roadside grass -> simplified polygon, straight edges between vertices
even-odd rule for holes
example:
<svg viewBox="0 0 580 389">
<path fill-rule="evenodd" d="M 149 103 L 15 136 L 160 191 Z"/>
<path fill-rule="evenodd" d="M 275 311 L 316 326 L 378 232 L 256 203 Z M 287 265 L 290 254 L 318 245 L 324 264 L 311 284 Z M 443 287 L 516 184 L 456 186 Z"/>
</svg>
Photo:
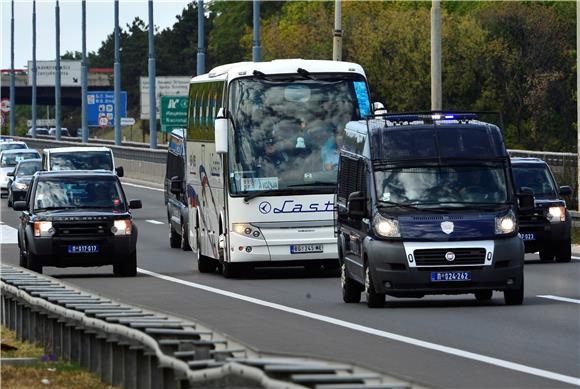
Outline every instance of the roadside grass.
<svg viewBox="0 0 580 389">
<path fill-rule="evenodd" d="M 571 234 L 571 239 L 573 244 L 580 244 L 580 227 L 572 227 Z"/>
<path fill-rule="evenodd" d="M 16 350 L 0 350 L 0 358 L 21 358 L 30 357 L 39 358 L 38 362 L 30 365 L 22 366 L 10 366 L 2 363 L 0 367 L 1 384 L 3 388 L 18 389 L 24 389 L 44 387 L 49 388 L 76 389 L 112 389 L 112 387 L 101 382 L 97 376 L 80 368 L 78 365 L 66 362 L 54 361 L 52 357 L 45 355 L 44 350 L 30 343 L 17 341 L 15 332 L 7 329 L 3 325 L 0 329 L 0 339 L 3 346 L 8 345 L 16 348 Z"/>
</svg>

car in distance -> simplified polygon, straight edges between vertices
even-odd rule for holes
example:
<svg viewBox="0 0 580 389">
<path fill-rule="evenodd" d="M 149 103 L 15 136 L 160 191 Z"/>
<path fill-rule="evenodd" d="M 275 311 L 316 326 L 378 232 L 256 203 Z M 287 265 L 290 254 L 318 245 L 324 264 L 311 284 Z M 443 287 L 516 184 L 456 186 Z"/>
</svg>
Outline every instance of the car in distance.
<svg viewBox="0 0 580 389">
<path fill-rule="evenodd" d="M 69 136 L 71 136 L 67 128 L 61 128 L 61 136 L 71 137 Z M 56 135 L 56 128 L 50 128 L 47 135 L 55 137 Z"/>
<path fill-rule="evenodd" d="M 41 169 L 41 159 L 26 159 L 28 160 L 23 160 L 18 163 L 13 173 L 8 174 L 9 179 L 8 186 L 8 205 L 10 208 L 15 201 L 24 200 L 31 180 L 34 173 L 35 173 Z"/>
<path fill-rule="evenodd" d="M 108 170 L 116 173 L 118 177 L 123 177 L 124 171 L 122 167 L 116 167 L 112 150 L 107 147 L 65 147 L 61 148 L 49 148 L 43 150 L 42 161 L 42 169 L 47 171 L 70 170 Z"/>
<path fill-rule="evenodd" d="M 46 136 L 49 135 L 49 131 L 47 128 L 41 127 L 37 127 L 36 130 L 36 135 L 42 135 Z M 26 135 L 27 137 L 31 137 L 32 135 L 32 128 L 29 128 Z"/>
<path fill-rule="evenodd" d="M 49 172 L 40 171 L 34 175 L 25 201 L 16 201 L 13 205 L 14 210 L 22 212 L 18 235 L 18 243 L 20 250 L 20 265 L 41 274 L 43 266 L 67 267 L 74 266 L 96 266 L 113 265 L 114 274 L 120 276 L 136 276 L 137 256 L 136 246 L 138 232 L 130 210 L 141 208 L 141 200 L 127 201 L 119 179 L 114 173 L 102 171 L 71 171 Z"/>
<path fill-rule="evenodd" d="M 28 159 L 37 159 L 41 157 L 36 150 L 30 149 L 11 149 L 9 150 L 0 151 L 0 193 L 2 197 L 6 196 L 8 193 L 8 183 L 9 179 L 8 174 L 13 173 L 16 166 L 20 161 Z"/>
<path fill-rule="evenodd" d="M 520 234 L 524 242 L 526 253 L 539 251 L 540 261 L 551 261 L 555 258 L 557 262 L 571 262 L 571 232 L 572 220 L 570 211 L 566 208 L 566 201 L 561 197 L 572 195 L 572 190 L 570 186 L 558 186 L 549 166 L 545 161 L 537 158 L 512 158 L 511 161 L 514 180 L 516 188 L 529 188 L 534 192 L 535 204 L 533 210 L 518 213 L 520 228 Z"/>
<path fill-rule="evenodd" d="M 0 152 L 5 151 L 3 150 L 20 149 L 27 149 L 28 147 L 26 143 L 21 141 L 3 140 L 5 141 L 0 142 Z"/>
</svg>

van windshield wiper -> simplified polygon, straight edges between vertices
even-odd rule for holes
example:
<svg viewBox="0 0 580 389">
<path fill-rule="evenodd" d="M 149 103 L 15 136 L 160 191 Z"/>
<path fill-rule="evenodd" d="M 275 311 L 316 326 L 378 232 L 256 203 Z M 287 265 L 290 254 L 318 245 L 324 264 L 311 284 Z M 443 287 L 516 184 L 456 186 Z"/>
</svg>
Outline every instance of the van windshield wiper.
<svg viewBox="0 0 580 389">
<path fill-rule="evenodd" d="M 398 207 L 406 209 L 415 210 L 423 212 L 445 212 L 444 210 L 432 208 L 420 208 L 413 204 L 408 204 L 393 202 L 389 201 L 379 200 L 379 207 L 384 208 L 391 208 Z"/>
</svg>

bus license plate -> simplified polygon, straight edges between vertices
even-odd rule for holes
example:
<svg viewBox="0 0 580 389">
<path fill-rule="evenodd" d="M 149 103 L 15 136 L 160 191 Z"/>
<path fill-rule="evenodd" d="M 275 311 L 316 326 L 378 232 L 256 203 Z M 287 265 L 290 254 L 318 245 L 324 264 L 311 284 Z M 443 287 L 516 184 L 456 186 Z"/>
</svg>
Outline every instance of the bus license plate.
<svg viewBox="0 0 580 389">
<path fill-rule="evenodd" d="M 534 233 L 520 233 L 521 236 L 524 241 L 531 241 L 536 239 Z"/>
<path fill-rule="evenodd" d="M 94 244 L 92 245 L 68 245 L 68 246 L 67 250 L 69 254 L 79 254 L 94 253 L 98 253 L 99 251 L 99 245 Z"/>
<path fill-rule="evenodd" d="M 307 244 L 303 245 L 290 245 L 290 250 L 291 254 L 297 254 L 318 253 L 322 253 L 323 251 L 323 245 L 321 244 Z"/>
<path fill-rule="evenodd" d="M 431 272 L 431 282 L 452 281 L 471 281 L 471 272 L 467 271 L 462 272 L 458 271 L 454 271 L 450 272 Z"/>
</svg>

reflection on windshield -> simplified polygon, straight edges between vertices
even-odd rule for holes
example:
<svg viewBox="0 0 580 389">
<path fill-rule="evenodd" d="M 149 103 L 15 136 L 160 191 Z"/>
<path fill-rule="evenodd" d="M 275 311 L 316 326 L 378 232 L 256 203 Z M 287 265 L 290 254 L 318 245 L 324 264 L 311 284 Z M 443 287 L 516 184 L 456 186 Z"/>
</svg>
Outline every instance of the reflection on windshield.
<svg viewBox="0 0 580 389">
<path fill-rule="evenodd" d="M 40 157 L 38 153 L 34 152 L 30 152 L 32 153 L 23 153 L 11 154 L 7 154 L 2 157 L 1 166 L 4 167 L 13 167 L 17 165 L 20 161 L 28 159 L 37 159 Z"/>
<path fill-rule="evenodd" d="M 364 78 L 335 78 L 313 79 L 277 80 L 246 78 L 235 81 L 231 86 L 229 108 L 235 129 L 230 134 L 230 189 L 232 193 L 304 187 L 316 188 L 318 184 L 326 190 L 336 182 L 336 173 L 338 162 L 338 150 L 342 144 L 344 127 L 348 121 L 361 117 L 361 112 L 366 115 L 369 105 Z"/>
<path fill-rule="evenodd" d="M 531 188 L 534 192 L 534 194 L 553 194 L 557 191 L 554 186 L 548 170 L 546 167 L 518 167 L 512 166 L 513 175 L 516 188 L 526 187 Z"/>
<path fill-rule="evenodd" d="M 35 162 L 27 163 L 21 162 L 18 167 L 16 172 L 16 176 L 29 176 L 40 170 L 40 162 Z"/>
<path fill-rule="evenodd" d="M 42 180 L 38 182 L 35 194 L 34 202 L 34 206 L 37 211 L 43 209 L 76 208 L 100 208 L 119 211 L 125 211 L 125 203 L 118 184 L 115 180 L 111 179 L 95 178 L 64 178 L 58 179 Z"/>
<path fill-rule="evenodd" d="M 375 174 L 377 194 L 379 201 L 396 203 L 433 206 L 438 204 L 447 203 L 451 205 L 478 203 L 497 204 L 507 202 L 506 180 L 504 170 L 500 167 L 486 167 L 466 166 L 456 167 L 449 167 L 400 168 L 377 171 Z"/>
<path fill-rule="evenodd" d="M 107 152 L 88 152 L 84 151 L 77 153 L 62 153 L 58 154 L 54 153 L 50 156 L 51 170 L 95 170 L 102 169 L 112 171 L 112 163 L 111 154 Z"/>
</svg>

